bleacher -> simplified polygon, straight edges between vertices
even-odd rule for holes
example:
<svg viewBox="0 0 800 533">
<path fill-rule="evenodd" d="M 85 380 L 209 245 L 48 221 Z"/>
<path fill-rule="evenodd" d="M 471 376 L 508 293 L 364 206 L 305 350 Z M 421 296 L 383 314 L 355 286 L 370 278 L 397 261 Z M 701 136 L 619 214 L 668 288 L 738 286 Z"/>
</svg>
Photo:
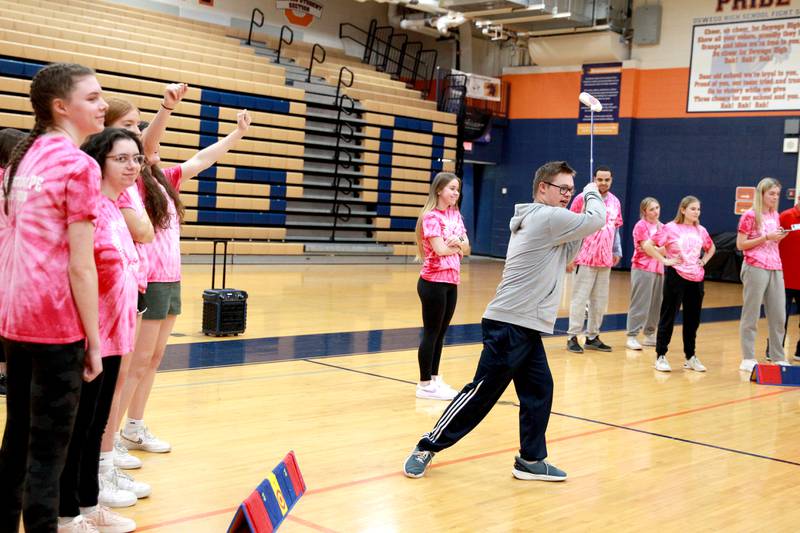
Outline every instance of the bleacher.
<svg viewBox="0 0 800 533">
<path fill-rule="evenodd" d="M 217 164 L 183 186 L 181 193 L 187 211 L 182 233 L 182 252 L 189 254 L 210 254 L 213 239 L 230 239 L 233 254 L 292 255 L 307 253 L 306 245 L 331 242 L 334 196 L 339 203 L 339 213 L 349 214 L 336 220 L 336 243 L 372 246 L 397 256 L 415 253 L 413 230 L 418 210 L 425 200 L 431 176 L 439 170 L 453 170 L 457 132 L 454 115 L 435 111 L 435 103 L 422 99 L 420 93 L 338 50 L 328 50 L 325 63 L 314 65 L 310 82 L 307 69 L 312 44 L 296 42 L 282 49 L 280 63 L 274 63 L 277 41 L 264 36 L 250 47 L 242 43 L 240 30 L 135 9 L 121 5 L 75 0 L 0 0 L 0 127 L 30 128 L 33 121 L 27 96 L 30 79 L 41 66 L 50 62 L 76 62 L 94 68 L 106 93 L 133 101 L 148 121 L 158 109 L 165 83 L 184 81 L 191 87 L 173 114 L 161 143 L 161 157 L 165 166 L 179 163 L 235 128 L 237 111 L 245 107 L 253 114 L 253 124 L 244 139 Z M 345 165 L 334 163 L 338 110 L 333 99 L 341 66 L 353 72 L 353 85 L 341 91 L 355 100 L 357 114 L 346 119 L 356 128 L 351 139 L 339 143 L 352 154 Z"/>
</svg>

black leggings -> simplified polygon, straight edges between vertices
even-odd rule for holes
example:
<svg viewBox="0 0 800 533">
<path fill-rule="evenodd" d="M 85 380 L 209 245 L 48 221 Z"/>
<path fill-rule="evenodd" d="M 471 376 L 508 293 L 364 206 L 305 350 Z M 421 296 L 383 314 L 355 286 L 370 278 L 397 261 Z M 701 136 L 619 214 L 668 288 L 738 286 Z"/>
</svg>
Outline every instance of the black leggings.
<svg viewBox="0 0 800 533">
<path fill-rule="evenodd" d="M 696 339 L 696 333 L 699 327 L 702 304 L 704 296 L 704 281 L 696 282 L 687 280 L 680 276 L 674 268 L 666 267 L 665 274 L 663 296 L 657 333 L 656 352 L 658 356 L 666 355 L 673 332 L 676 316 L 682 304 L 683 310 L 683 335 L 684 353 L 687 360 L 695 355 Z"/>
<path fill-rule="evenodd" d="M 8 366 L 7 415 L 0 459 L 0 531 L 17 532 L 21 513 L 26 533 L 56 533 L 59 502 L 59 478 L 63 470 L 80 398 L 83 362 L 85 354 L 84 341 L 63 345 L 24 343 L 2 339 Z"/>
<path fill-rule="evenodd" d="M 92 382 L 83 382 L 78 411 L 65 465 L 60 480 L 60 517 L 73 517 L 80 514 L 79 507 L 89 507 L 97 505 L 99 489 L 98 476 L 101 443 L 110 412 L 122 356 L 110 356 L 102 358 L 103 370 Z"/>
<path fill-rule="evenodd" d="M 443 282 L 432 282 L 419 278 L 417 289 L 422 306 L 422 313 L 424 329 L 418 352 L 418 357 L 420 372 L 420 381 L 430 381 L 433 375 L 438 375 L 444 337 L 455 309 L 457 301 L 457 285 Z"/>
</svg>

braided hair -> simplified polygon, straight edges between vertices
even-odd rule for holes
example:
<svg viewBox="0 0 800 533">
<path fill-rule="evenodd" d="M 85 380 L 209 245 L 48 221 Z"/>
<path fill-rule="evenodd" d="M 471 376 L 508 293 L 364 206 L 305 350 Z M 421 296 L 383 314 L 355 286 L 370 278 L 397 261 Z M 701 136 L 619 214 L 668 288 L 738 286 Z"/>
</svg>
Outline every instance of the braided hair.
<svg viewBox="0 0 800 533">
<path fill-rule="evenodd" d="M 34 113 L 35 123 L 29 134 L 16 145 L 10 156 L 3 183 L 4 211 L 8 215 L 8 199 L 10 195 L 15 175 L 21 161 L 38 137 L 44 134 L 54 123 L 52 111 L 52 102 L 56 99 L 68 99 L 76 84 L 81 79 L 95 74 L 93 70 L 78 64 L 64 63 L 55 63 L 42 68 L 33 78 L 30 85 L 30 99 Z"/>
</svg>

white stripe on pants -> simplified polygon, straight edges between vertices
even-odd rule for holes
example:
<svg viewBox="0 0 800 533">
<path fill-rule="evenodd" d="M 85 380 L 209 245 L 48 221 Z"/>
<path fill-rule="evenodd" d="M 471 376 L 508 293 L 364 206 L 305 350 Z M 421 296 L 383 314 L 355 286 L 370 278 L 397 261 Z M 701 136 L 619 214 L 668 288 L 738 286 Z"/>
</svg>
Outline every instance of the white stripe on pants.
<svg viewBox="0 0 800 533">
<path fill-rule="evenodd" d="M 635 338 L 642 329 L 646 336 L 655 335 L 659 319 L 663 292 L 664 275 L 639 269 L 631 269 L 631 290 L 630 305 L 627 317 L 627 335 Z"/>
<path fill-rule="evenodd" d="M 577 265 L 577 271 L 573 277 L 573 287 L 568 332 L 570 336 L 575 336 L 581 333 L 587 304 L 589 308 L 586 332 L 587 337 L 595 337 L 599 334 L 599 330 L 608 305 L 608 295 L 610 275 L 610 267 L 594 267 L 582 265 Z"/>
<path fill-rule="evenodd" d="M 770 355 L 773 361 L 785 360 L 785 354 L 783 344 L 786 314 L 783 272 L 779 270 L 768 270 L 742 263 L 741 276 L 743 284 L 743 303 L 740 324 L 741 350 L 743 359 L 755 359 L 755 342 L 757 331 L 757 323 L 760 316 L 760 309 L 763 301 L 766 317 L 768 322 Z"/>
</svg>

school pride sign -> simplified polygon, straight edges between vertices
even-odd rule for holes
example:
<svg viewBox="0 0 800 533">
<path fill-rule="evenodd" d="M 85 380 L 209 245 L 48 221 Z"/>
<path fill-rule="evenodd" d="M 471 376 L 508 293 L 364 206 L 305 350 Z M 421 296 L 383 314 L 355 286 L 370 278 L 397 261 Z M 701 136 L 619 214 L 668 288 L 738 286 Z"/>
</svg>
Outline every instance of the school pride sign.
<svg viewBox="0 0 800 533">
<path fill-rule="evenodd" d="M 619 114 L 622 68 L 622 63 L 615 63 L 589 64 L 583 65 L 580 92 L 587 92 L 599 100 L 602 105 L 602 111 L 594 115 L 594 135 L 619 135 Z M 590 135 L 591 121 L 590 109 L 578 102 L 579 114 L 577 129 L 577 135 Z"/>
<path fill-rule="evenodd" d="M 700 25 L 694 25 L 687 112 L 774 111 L 800 110 L 800 17 Z"/>
</svg>

